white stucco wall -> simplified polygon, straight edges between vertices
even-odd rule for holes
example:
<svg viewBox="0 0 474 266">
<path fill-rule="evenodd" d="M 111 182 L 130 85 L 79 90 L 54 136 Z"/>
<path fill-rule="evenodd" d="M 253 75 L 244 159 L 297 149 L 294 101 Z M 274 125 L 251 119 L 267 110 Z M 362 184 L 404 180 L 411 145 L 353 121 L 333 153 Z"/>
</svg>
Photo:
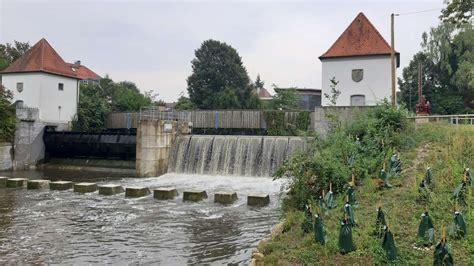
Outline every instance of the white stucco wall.
<svg viewBox="0 0 474 266">
<path fill-rule="evenodd" d="M 330 80 L 334 76 L 338 82 L 337 88 L 341 93 L 337 100 L 337 106 L 349 106 L 351 103 L 351 95 L 365 95 L 365 105 L 374 105 L 385 98 L 390 100 L 391 92 L 390 56 L 367 56 L 363 57 L 354 57 L 338 58 L 322 59 L 322 94 L 326 93 L 330 93 Z M 352 69 L 363 69 L 363 78 L 359 83 L 352 80 Z M 329 102 L 323 95 L 322 100 L 322 105 L 327 106 Z"/>
<path fill-rule="evenodd" d="M 39 72 L 27 73 L 2 74 L 2 84 L 14 93 L 14 101 L 22 100 L 25 107 L 39 108 L 40 112 L 39 116 L 42 121 L 48 123 L 60 123 L 62 124 L 70 122 L 76 113 L 77 107 L 77 89 L 78 83 L 76 79 Z M 23 82 L 23 91 L 18 93 L 16 86 L 17 82 Z M 64 90 L 60 91 L 58 87 L 59 82 L 64 84 Z"/>
</svg>

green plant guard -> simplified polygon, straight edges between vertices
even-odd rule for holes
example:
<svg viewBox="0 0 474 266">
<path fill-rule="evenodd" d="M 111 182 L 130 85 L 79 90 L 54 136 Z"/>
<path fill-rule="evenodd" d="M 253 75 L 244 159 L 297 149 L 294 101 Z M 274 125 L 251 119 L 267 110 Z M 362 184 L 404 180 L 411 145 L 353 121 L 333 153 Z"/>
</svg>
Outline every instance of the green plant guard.
<svg viewBox="0 0 474 266">
<path fill-rule="evenodd" d="M 352 227 L 348 218 L 344 218 L 341 222 L 341 225 L 339 238 L 338 243 L 339 249 L 342 254 L 346 254 L 356 249 L 353 243 L 352 234 Z"/>
<path fill-rule="evenodd" d="M 427 211 L 421 215 L 421 219 L 418 230 L 418 237 L 422 240 L 424 245 L 426 246 L 430 246 L 433 244 L 434 240 L 434 228 L 432 220 Z"/>
<path fill-rule="evenodd" d="M 388 176 L 386 171 L 384 170 L 386 169 L 382 169 L 380 172 L 379 178 L 383 181 L 383 187 L 391 188 L 393 186 L 389 183 L 388 179 Z"/>
<path fill-rule="evenodd" d="M 424 186 L 427 187 L 429 187 L 431 190 L 434 186 L 434 182 L 433 175 L 431 167 L 427 167 L 423 181 L 422 181 Z"/>
<path fill-rule="evenodd" d="M 347 217 L 348 217 L 349 222 L 351 226 L 355 226 L 356 224 L 355 218 L 354 211 L 350 203 L 349 204 L 348 200 L 344 206 L 344 212 L 346 216 Z"/>
<path fill-rule="evenodd" d="M 397 256 L 397 252 L 395 244 L 393 235 L 388 226 L 384 226 L 382 243 L 382 247 L 384 250 L 386 254 L 386 256 L 389 261 L 395 260 Z"/>
<path fill-rule="evenodd" d="M 466 205 L 466 190 L 467 180 L 466 177 L 464 181 L 463 179 L 455 189 L 453 193 L 452 199 L 456 201 L 465 205 Z"/>
<path fill-rule="evenodd" d="M 433 266 L 450 266 L 454 265 L 454 261 L 448 244 L 444 235 L 444 227 L 443 229 L 443 236 L 441 240 L 436 246 L 434 252 Z"/>
<path fill-rule="evenodd" d="M 321 243 L 319 244 L 324 245 L 326 242 L 326 237 L 325 226 L 320 215 L 316 214 L 315 217 L 314 228 L 313 226 L 314 235 L 316 243 Z"/>
<path fill-rule="evenodd" d="M 334 196 L 332 190 L 330 189 L 326 195 L 325 197 L 325 201 L 327 208 L 332 209 L 336 207 L 336 205 L 334 201 Z"/>
<path fill-rule="evenodd" d="M 450 232 L 449 232 L 451 236 L 457 239 L 462 238 L 466 235 L 467 231 L 467 227 L 463 216 L 461 212 L 457 211 L 455 211 L 453 217 L 453 221 L 450 227 Z"/>
<path fill-rule="evenodd" d="M 397 154 L 395 153 L 394 152 L 390 159 L 390 174 L 393 176 L 401 172 L 401 163 L 399 159 Z"/>
<path fill-rule="evenodd" d="M 465 168 L 464 171 L 464 176 L 466 177 L 467 183 L 468 185 L 473 186 L 474 186 L 474 181 L 473 183 L 472 176 L 470 170 L 470 168 Z"/>
<path fill-rule="evenodd" d="M 305 205 L 304 214 L 304 219 L 302 225 L 302 229 L 304 233 L 307 233 L 311 231 L 312 229 L 312 215 L 311 210 L 308 204 Z"/>
<path fill-rule="evenodd" d="M 385 215 L 381 207 L 378 207 L 377 212 L 377 216 L 375 225 L 375 229 L 374 234 L 381 238 L 383 237 L 384 229 L 384 228 L 386 225 Z"/>
<path fill-rule="evenodd" d="M 349 200 L 349 203 L 353 205 L 357 204 L 357 202 L 355 192 L 355 188 L 354 190 L 353 186 L 349 186 L 347 192 L 347 196 Z"/>
<path fill-rule="evenodd" d="M 322 214 L 326 215 L 327 213 L 327 208 L 326 203 L 323 196 L 321 194 L 318 198 L 317 203 L 318 201 L 318 206 Z"/>
</svg>

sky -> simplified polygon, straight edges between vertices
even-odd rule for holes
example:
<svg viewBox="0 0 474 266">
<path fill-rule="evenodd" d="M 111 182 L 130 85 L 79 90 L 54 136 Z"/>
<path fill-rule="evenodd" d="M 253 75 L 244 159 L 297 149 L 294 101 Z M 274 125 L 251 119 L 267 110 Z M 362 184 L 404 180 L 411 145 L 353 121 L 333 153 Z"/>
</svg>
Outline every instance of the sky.
<svg viewBox="0 0 474 266">
<path fill-rule="evenodd" d="M 212 39 L 227 43 L 238 51 L 252 81 L 259 73 L 267 88 L 271 90 L 272 84 L 283 87 L 321 88 L 321 63 L 318 58 L 327 50 L 360 12 L 365 14 L 390 44 L 390 13 L 400 13 L 395 19 L 395 48 L 401 55 L 401 67 L 397 71 L 398 76 L 416 52 L 420 50 L 421 34 L 438 24 L 440 11 L 445 5 L 442 0 L 411 0 L 387 1 L 383 0 L 267 1 L 262 0 L 246 1 L 132 1 L 89 1 L 78 0 L 48 1 L 35 0 L 23 1 L 0 0 L 0 43 L 19 41 L 28 42 L 32 45 L 45 37 L 66 62 L 78 60 L 102 76 L 108 75 L 115 81 L 129 80 L 135 83 L 143 91 L 153 90 L 159 98 L 169 102 L 175 101 L 181 95 L 186 95 L 186 79 L 191 73 L 191 60 L 202 42 L 208 39 Z"/>
</svg>

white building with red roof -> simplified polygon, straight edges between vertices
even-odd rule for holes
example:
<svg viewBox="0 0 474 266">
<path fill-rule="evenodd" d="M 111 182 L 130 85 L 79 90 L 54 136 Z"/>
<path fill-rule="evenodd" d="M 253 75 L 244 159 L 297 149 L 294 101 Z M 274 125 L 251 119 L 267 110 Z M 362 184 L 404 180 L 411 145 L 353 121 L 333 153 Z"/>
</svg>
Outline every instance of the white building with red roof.
<svg viewBox="0 0 474 266">
<path fill-rule="evenodd" d="M 65 62 L 49 43 L 45 39 L 41 39 L 40 41 L 3 71 L 0 74 L 2 77 L 2 85 L 13 92 L 15 101 L 22 101 L 24 107 L 39 108 L 39 119 L 49 125 L 61 125 L 68 124 L 76 114 L 79 98 L 79 83 L 82 81 L 97 81 L 100 77 L 88 68 L 77 62 L 73 64 Z"/>
<path fill-rule="evenodd" d="M 391 93 L 391 47 L 364 14 L 361 11 L 330 48 L 322 55 L 318 58 L 322 61 L 322 93 L 330 93 L 331 89 L 331 80 L 333 77 L 339 82 L 336 87 L 341 93 L 337 100 L 336 106 L 350 106 L 373 105 L 385 98 L 390 99 Z M 328 105 L 329 101 L 323 96 L 322 105 Z M 397 68 L 399 64 L 399 54 L 396 53 Z"/>
</svg>

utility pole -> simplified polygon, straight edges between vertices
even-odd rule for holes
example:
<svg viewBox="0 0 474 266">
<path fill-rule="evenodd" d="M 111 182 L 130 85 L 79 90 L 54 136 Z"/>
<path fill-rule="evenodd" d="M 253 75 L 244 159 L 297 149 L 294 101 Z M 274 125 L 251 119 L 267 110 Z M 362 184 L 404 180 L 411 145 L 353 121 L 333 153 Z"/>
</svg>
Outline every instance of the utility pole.
<svg viewBox="0 0 474 266">
<path fill-rule="evenodd" d="M 394 106 L 396 106 L 396 93 L 395 72 L 395 51 L 394 44 L 395 46 L 394 39 L 394 18 L 395 14 L 393 12 L 391 15 L 391 87 L 392 93 L 391 98 L 393 107 Z"/>
</svg>

